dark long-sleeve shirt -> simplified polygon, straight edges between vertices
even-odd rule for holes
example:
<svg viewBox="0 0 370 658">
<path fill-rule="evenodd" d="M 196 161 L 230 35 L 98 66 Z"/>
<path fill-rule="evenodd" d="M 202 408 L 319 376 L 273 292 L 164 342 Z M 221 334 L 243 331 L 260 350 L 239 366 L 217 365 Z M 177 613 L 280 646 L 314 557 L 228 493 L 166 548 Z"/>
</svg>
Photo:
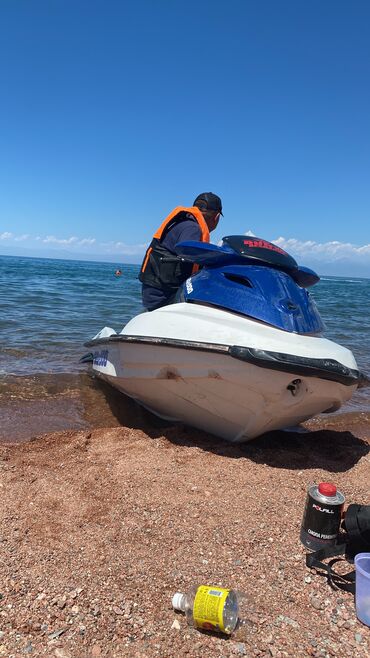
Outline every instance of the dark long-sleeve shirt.
<svg viewBox="0 0 370 658">
<path fill-rule="evenodd" d="M 200 241 L 201 237 L 201 230 L 197 221 L 188 213 L 185 219 L 180 222 L 176 223 L 170 228 L 162 241 L 162 245 L 176 255 L 176 245 L 181 242 L 191 240 Z M 173 294 L 169 294 L 164 290 L 143 284 L 142 289 L 142 299 L 144 307 L 150 311 L 165 305 Z"/>
</svg>

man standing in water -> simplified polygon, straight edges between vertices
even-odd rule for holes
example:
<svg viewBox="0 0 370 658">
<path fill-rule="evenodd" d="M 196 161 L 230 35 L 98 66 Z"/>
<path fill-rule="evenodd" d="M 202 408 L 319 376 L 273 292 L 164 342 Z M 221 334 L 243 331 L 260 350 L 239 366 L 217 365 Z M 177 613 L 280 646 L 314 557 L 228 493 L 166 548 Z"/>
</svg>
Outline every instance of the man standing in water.
<svg viewBox="0 0 370 658">
<path fill-rule="evenodd" d="M 149 311 L 171 303 L 180 285 L 191 275 L 193 267 L 191 263 L 182 261 L 176 254 L 176 247 L 178 243 L 190 240 L 209 242 L 209 233 L 217 227 L 222 211 L 221 198 L 211 192 L 205 192 L 197 196 L 192 207 L 177 207 L 168 215 L 154 235 L 145 255 L 141 268 L 139 278 L 142 283 L 142 298 L 144 307 Z"/>
</svg>

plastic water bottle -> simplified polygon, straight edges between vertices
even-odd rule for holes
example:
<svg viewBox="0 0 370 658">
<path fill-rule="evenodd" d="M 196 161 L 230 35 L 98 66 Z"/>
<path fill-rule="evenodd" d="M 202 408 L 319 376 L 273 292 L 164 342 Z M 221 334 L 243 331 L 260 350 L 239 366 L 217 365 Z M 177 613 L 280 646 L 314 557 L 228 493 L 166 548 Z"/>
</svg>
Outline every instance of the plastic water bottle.
<svg viewBox="0 0 370 658">
<path fill-rule="evenodd" d="M 193 586 L 188 593 L 184 594 L 179 592 L 175 593 L 172 600 L 172 604 L 174 609 L 185 613 L 188 624 L 199 629 L 214 631 L 231 635 L 240 623 L 239 614 L 239 603 L 242 595 L 234 590 L 215 586 L 203 585 L 198 586 Z"/>
</svg>

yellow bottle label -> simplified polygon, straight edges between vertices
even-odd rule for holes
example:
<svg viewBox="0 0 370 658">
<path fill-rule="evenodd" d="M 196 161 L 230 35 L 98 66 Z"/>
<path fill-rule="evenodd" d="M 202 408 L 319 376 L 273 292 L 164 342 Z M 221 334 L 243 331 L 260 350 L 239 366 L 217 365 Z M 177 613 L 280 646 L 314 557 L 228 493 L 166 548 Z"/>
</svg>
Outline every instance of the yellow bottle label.
<svg viewBox="0 0 370 658">
<path fill-rule="evenodd" d="M 193 615 L 194 622 L 197 627 L 207 630 L 215 630 L 221 632 L 225 632 L 223 617 L 225 602 L 231 590 L 218 587 L 206 586 L 203 585 L 198 587 L 194 600 Z"/>
</svg>

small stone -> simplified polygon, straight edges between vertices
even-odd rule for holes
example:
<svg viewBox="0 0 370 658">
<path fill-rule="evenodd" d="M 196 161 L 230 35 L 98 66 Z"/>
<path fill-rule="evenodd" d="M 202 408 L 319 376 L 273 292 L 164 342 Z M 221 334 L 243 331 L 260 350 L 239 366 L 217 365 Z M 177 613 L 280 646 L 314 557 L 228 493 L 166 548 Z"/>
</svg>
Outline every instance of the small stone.
<svg viewBox="0 0 370 658">
<path fill-rule="evenodd" d="M 362 637 L 361 633 L 355 633 L 355 640 L 357 643 L 361 643 L 362 641 Z"/>
<path fill-rule="evenodd" d="M 193 645 L 193 649 L 196 651 L 197 651 L 201 649 L 203 645 L 202 646 L 202 642 L 197 642 Z"/>
<path fill-rule="evenodd" d="M 66 597 L 64 596 L 62 597 L 60 597 L 57 601 L 57 607 L 61 610 L 63 610 L 66 604 Z"/>
<path fill-rule="evenodd" d="M 74 605 L 73 607 L 72 605 L 71 612 L 73 615 L 77 615 L 78 614 L 80 609 L 78 605 Z"/>
<path fill-rule="evenodd" d="M 290 625 L 294 628 L 298 629 L 299 627 L 299 623 L 295 620 L 291 618 L 287 617 L 285 617 L 285 623 L 289 624 Z"/>
<path fill-rule="evenodd" d="M 312 578 L 310 576 L 306 576 L 304 580 L 305 583 L 310 584 L 312 582 Z"/>
<path fill-rule="evenodd" d="M 98 658 L 101 654 L 101 648 L 99 645 L 95 645 L 92 647 L 91 654 L 92 658 Z"/>
<path fill-rule="evenodd" d="M 58 658 L 72 658 L 71 654 L 66 650 L 62 648 L 57 648 L 54 653 L 55 657 Z"/>
<path fill-rule="evenodd" d="M 322 601 L 317 597 L 313 597 L 315 596 L 311 597 L 311 604 L 315 609 L 320 610 L 324 608 Z"/>
<path fill-rule="evenodd" d="M 23 650 L 24 653 L 28 654 L 33 652 L 33 647 L 31 643 L 28 643 L 24 649 Z"/>
<path fill-rule="evenodd" d="M 58 638 L 68 629 L 60 629 L 53 632 L 48 636 L 50 640 L 53 640 Z"/>
<path fill-rule="evenodd" d="M 171 629 L 177 630 L 181 630 L 181 627 L 179 622 L 178 619 L 175 619 L 172 624 L 171 627 Z"/>
<path fill-rule="evenodd" d="M 236 653 L 240 654 L 241 655 L 246 655 L 246 646 L 244 643 L 240 642 L 238 643 L 236 643 L 235 647 Z"/>
<path fill-rule="evenodd" d="M 120 616 L 124 614 L 123 610 L 119 607 L 117 606 L 113 606 L 113 611 L 115 614 Z"/>
</svg>

